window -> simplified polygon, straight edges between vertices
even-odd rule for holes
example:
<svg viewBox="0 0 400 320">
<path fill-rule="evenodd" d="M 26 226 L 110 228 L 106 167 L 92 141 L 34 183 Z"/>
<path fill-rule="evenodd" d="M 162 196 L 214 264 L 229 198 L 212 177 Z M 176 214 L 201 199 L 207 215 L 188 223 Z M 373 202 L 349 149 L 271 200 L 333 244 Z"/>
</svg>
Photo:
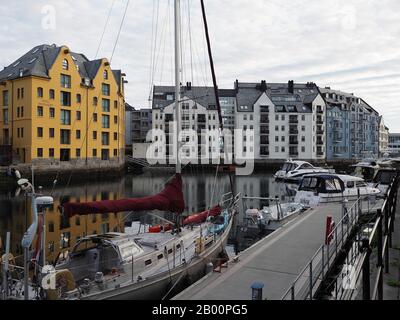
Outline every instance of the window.
<svg viewBox="0 0 400 320">
<path fill-rule="evenodd" d="M 77 121 L 81 120 L 81 111 L 77 111 L 76 114 L 76 120 L 79 120 Z"/>
<path fill-rule="evenodd" d="M 67 110 L 63 110 L 62 108 L 61 113 L 61 124 L 64 125 L 70 125 L 71 123 L 71 111 Z"/>
<path fill-rule="evenodd" d="M 278 153 L 279 151 L 279 147 L 277 145 L 275 148 L 275 152 Z"/>
<path fill-rule="evenodd" d="M 285 121 L 285 115 L 282 115 L 281 118 L 282 121 Z"/>
<path fill-rule="evenodd" d="M 51 99 L 55 99 L 55 91 L 52 89 L 50 89 L 49 92 L 49 98 Z"/>
<path fill-rule="evenodd" d="M 76 99 L 77 103 L 81 103 L 81 94 L 77 94 L 76 97 Z"/>
<path fill-rule="evenodd" d="M 37 130 L 37 137 L 39 138 L 43 138 L 43 128 L 42 127 L 38 127 Z"/>
<path fill-rule="evenodd" d="M 103 82 L 102 87 L 102 94 L 106 96 L 109 96 L 110 94 L 110 85 L 108 84 L 104 84 Z"/>
<path fill-rule="evenodd" d="M 4 91 L 3 92 L 3 101 L 2 99 L 3 105 L 4 107 L 8 106 L 9 100 L 9 94 L 8 90 Z M 19 88 L 18 91 L 19 93 Z"/>
<path fill-rule="evenodd" d="M 107 132 L 102 132 L 102 145 L 109 145 L 109 133 Z"/>
<path fill-rule="evenodd" d="M 60 143 L 63 144 L 70 144 L 71 140 L 70 139 L 70 130 L 66 130 L 62 129 L 61 131 L 60 129 Z"/>
<path fill-rule="evenodd" d="M 37 156 L 38 158 L 42 158 L 43 156 L 43 148 L 37 148 Z"/>
<path fill-rule="evenodd" d="M 50 221 L 48 225 L 48 232 L 53 233 L 54 231 L 54 222 Z"/>
<path fill-rule="evenodd" d="M 97 131 L 93 131 L 93 140 L 97 140 Z"/>
<path fill-rule="evenodd" d="M 98 102 L 98 98 L 96 97 L 94 97 L 93 100 L 93 105 L 96 106 L 97 106 Z"/>
<path fill-rule="evenodd" d="M 50 148 L 49 151 L 49 156 L 50 158 L 54 158 L 54 148 Z"/>
<path fill-rule="evenodd" d="M 62 62 L 62 69 L 64 70 L 68 70 L 69 68 L 69 64 L 67 60 L 65 58 Z"/>
<path fill-rule="evenodd" d="M 25 98 L 24 97 L 24 88 L 21 88 L 21 99 Z"/>
<path fill-rule="evenodd" d="M 275 136 L 275 142 L 279 142 L 279 136 Z"/>
<path fill-rule="evenodd" d="M 110 100 L 106 99 L 102 99 L 102 111 L 105 112 L 110 112 Z"/>
<path fill-rule="evenodd" d="M 115 148 L 113 153 L 116 158 L 118 155 L 118 150 L 116 149 Z"/>
<path fill-rule="evenodd" d="M 38 106 L 37 109 L 37 116 L 39 117 L 43 117 L 43 107 L 42 106 Z"/>
<path fill-rule="evenodd" d="M 49 110 L 49 114 L 50 118 L 54 118 L 55 116 L 55 109 L 52 107 L 50 107 Z"/>
<path fill-rule="evenodd" d="M 304 133 L 305 130 L 305 126 L 302 126 L 301 129 Z"/>
<path fill-rule="evenodd" d="M 114 108 L 117 109 L 118 107 L 118 102 L 116 101 L 114 101 Z"/>
<path fill-rule="evenodd" d="M 281 152 L 285 152 L 285 147 L 282 147 L 281 150 Z"/>
<path fill-rule="evenodd" d="M 9 120 L 8 109 L 4 109 L 6 110 L 3 110 L 3 122 L 6 126 L 8 124 Z"/>
<path fill-rule="evenodd" d="M 305 147 L 303 145 L 301 148 L 301 152 L 305 153 L 303 152 L 305 152 Z"/>
<path fill-rule="evenodd" d="M 102 149 L 101 152 L 101 160 L 109 160 L 109 150 L 107 149 Z"/>
<path fill-rule="evenodd" d="M 80 139 L 81 137 L 81 131 L 80 130 L 76 130 L 76 139 Z"/>
<path fill-rule="evenodd" d="M 97 149 L 93 149 L 92 154 L 93 157 L 97 157 Z"/>
<path fill-rule="evenodd" d="M 118 116 L 114 116 L 114 124 L 118 124 Z"/>
<path fill-rule="evenodd" d="M 63 91 L 61 91 L 60 96 L 60 102 L 62 106 L 71 106 L 71 93 Z"/>
<path fill-rule="evenodd" d="M 107 115 L 102 115 L 102 128 L 110 128 L 110 117 Z"/>
<path fill-rule="evenodd" d="M 108 71 L 106 70 L 104 70 L 103 75 L 103 79 L 107 80 L 108 78 Z"/>
<path fill-rule="evenodd" d="M 114 139 L 115 141 L 118 140 L 118 133 L 116 132 L 114 132 L 113 137 L 114 135 Z"/>
<path fill-rule="evenodd" d="M 76 158 L 80 158 L 81 156 L 81 150 L 80 149 L 76 149 Z"/>
<path fill-rule="evenodd" d="M 49 136 L 50 138 L 54 138 L 55 134 L 55 132 L 54 128 L 49 128 Z"/>
<path fill-rule="evenodd" d="M 150 259 L 145 261 L 145 266 L 148 266 L 152 264 L 152 260 Z"/>
<path fill-rule="evenodd" d="M 93 122 L 97 122 L 97 113 L 94 113 L 93 116 Z"/>
<path fill-rule="evenodd" d="M 37 97 L 42 98 L 43 96 L 43 88 L 39 87 L 37 89 Z"/>
<path fill-rule="evenodd" d="M 61 74 L 60 81 L 61 79 L 61 87 L 66 88 L 71 88 L 71 77 L 68 75 Z"/>
</svg>

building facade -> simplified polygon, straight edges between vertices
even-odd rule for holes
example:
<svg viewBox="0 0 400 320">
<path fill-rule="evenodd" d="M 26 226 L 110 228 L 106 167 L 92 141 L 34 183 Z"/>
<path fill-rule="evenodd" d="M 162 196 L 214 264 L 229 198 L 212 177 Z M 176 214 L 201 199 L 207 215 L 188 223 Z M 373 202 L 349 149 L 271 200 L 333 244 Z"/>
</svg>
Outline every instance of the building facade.
<svg viewBox="0 0 400 320">
<path fill-rule="evenodd" d="M 206 131 L 218 131 L 220 125 L 215 96 L 213 87 L 192 87 L 189 82 L 186 86 L 182 87 L 182 97 L 181 128 L 182 131 L 192 130 L 196 133 L 196 137 L 185 137 L 182 142 L 193 142 L 192 146 L 185 150 L 188 157 L 199 159 L 201 155 L 206 157 L 211 153 L 219 153 L 218 149 L 219 141 L 217 141 L 218 137 L 208 137 Z M 171 86 L 155 86 L 153 92 L 152 126 L 154 130 L 162 130 L 165 134 L 165 149 L 159 148 L 158 153 L 167 157 L 173 152 L 172 144 L 174 138 L 171 124 L 175 117 L 175 88 Z M 222 90 L 219 90 L 219 92 L 223 122 L 227 129 L 233 129 L 234 115 L 235 95 L 234 90 Z M 157 135 L 152 138 L 157 141 L 164 139 L 164 137 Z"/>
<path fill-rule="evenodd" d="M 235 124 L 236 128 L 249 129 L 254 130 L 254 159 L 260 161 L 267 159 L 282 160 L 290 158 L 309 160 L 321 160 L 325 158 L 325 102 L 314 83 L 298 84 L 291 81 L 287 83 L 267 83 L 263 80 L 259 83 L 241 83 L 237 80 L 235 84 L 236 97 Z"/>
<path fill-rule="evenodd" d="M 124 74 L 119 70 L 112 70 L 108 59 L 89 60 L 82 54 L 71 52 L 67 46 L 47 45 L 40 45 L 31 50 L 0 72 L 0 143 L 11 145 L 13 152 L 22 163 L 57 163 L 73 161 L 77 163 L 87 164 L 91 162 L 106 161 L 119 164 L 123 159 L 125 144 L 125 123 Z"/>
<path fill-rule="evenodd" d="M 126 111 L 125 119 L 126 123 L 125 125 L 126 129 L 125 136 L 126 146 L 131 147 L 133 143 L 142 143 L 147 142 L 147 136 L 148 132 L 152 129 L 152 109 L 137 109 L 133 107 L 126 103 L 125 111 Z"/>
<path fill-rule="evenodd" d="M 389 128 L 386 126 L 385 125 L 384 121 L 383 116 L 380 116 L 379 119 L 379 156 L 383 156 L 388 155 L 389 151 L 388 149 L 389 137 Z"/>
<path fill-rule="evenodd" d="M 332 90 L 328 87 L 325 88 L 319 88 L 326 102 L 327 106 L 327 121 L 326 150 L 327 160 L 346 159 L 361 159 L 367 157 L 378 157 L 379 153 L 379 113 L 362 99 L 351 94 L 336 90 Z"/>
<path fill-rule="evenodd" d="M 400 156 L 400 133 L 389 133 L 388 151 L 390 155 L 390 156 L 394 156 L 396 157 Z"/>
</svg>

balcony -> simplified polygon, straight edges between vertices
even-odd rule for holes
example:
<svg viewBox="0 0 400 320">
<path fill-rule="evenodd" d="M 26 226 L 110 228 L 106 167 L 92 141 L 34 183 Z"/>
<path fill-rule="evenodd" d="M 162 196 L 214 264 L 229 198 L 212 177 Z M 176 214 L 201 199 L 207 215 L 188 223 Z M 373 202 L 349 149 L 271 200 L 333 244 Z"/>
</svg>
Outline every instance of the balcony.
<svg viewBox="0 0 400 320">
<path fill-rule="evenodd" d="M 297 151 L 289 151 L 289 156 L 292 157 L 297 157 L 299 154 L 299 152 Z"/>
<path fill-rule="evenodd" d="M 317 123 L 319 125 L 325 124 L 324 123 L 324 122 L 322 118 L 317 118 L 316 124 Z"/>
<path fill-rule="evenodd" d="M 322 151 L 317 151 L 317 156 L 324 156 L 324 152 Z"/>
<path fill-rule="evenodd" d="M 260 133 L 263 134 L 269 134 L 270 133 L 269 128 L 270 127 L 260 127 Z"/>
<path fill-rule="evenodd" d="M 322 129 L 319 129 L 316 131 L 317 135 L 322 135 L 326 132 Z"/>
<path fill-rule="evenodd" d="M 265 123 L 269 123 L 269 117 L 267 116 L 261 116 L 260 121 L 260 123 L 265 124 Z"/>
<path fill-rule="evenodd" d="M 317 114 L 322 114 L 325 112 L 321 109 L 317 109 Z"/>
<path fill-rule="evenodd" d="M 317 139 L 317 145 L 323 145 L 324 144 L 323 140 Z"/>
<path fill-rule="evenodd" d="M 269 137 L 267 136 L 262 136 L 260 140 L 260 144 L 262 145 L 266 145 L 269 144 Z"/>
<path fill-rule="evenodd" d="M 289 118 L 289 124 L 298 124 L 299 122 L 297 117 L 295 118 Z"/>
<path fill-rule="evenodd" d="M 298 129 L 290 129 L 289 132 L 290 135 L 297 135 L 299 133 Z"/>
<path fill-rule="evenodd" d="M 297 140 L 290 140 L 289 143 L 289 145 L 294 145 L 295 146 L 299 145 L 299 141 Z"/>
</svg>

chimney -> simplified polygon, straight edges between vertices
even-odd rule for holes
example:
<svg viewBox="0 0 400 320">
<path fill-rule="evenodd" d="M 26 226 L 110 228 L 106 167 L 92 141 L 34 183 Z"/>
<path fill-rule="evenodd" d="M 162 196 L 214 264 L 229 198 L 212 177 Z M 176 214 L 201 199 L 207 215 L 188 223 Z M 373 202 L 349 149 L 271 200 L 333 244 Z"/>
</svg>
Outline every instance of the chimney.
<svg viewBox="0 0 400 320">
<path fill-rule="evenodd" d="M 239 88 L 239 82 L 237 78 L 234 84 L 236 94 L 237 92 L 238 94 Z"/>
<path fill-rule="evenodd" d="M 262 80 L 261 83 L 260 89 L 263 93 L 264 92 L 268 89 L 267 88 L 266 80 Z"/>
<path fill-rule="evenodd" d="M 192 86 L 191 82 L 187 82 L 186 87 L 187 87 L 187 91 L 191 91 L 192 87 Z"/>
<path fill-rule="evenodd" d="M 293 80 L 289 80 L 288 83 L 288 92 L 292 94 L 294 93 L 294 82 Z"/>
</svg>

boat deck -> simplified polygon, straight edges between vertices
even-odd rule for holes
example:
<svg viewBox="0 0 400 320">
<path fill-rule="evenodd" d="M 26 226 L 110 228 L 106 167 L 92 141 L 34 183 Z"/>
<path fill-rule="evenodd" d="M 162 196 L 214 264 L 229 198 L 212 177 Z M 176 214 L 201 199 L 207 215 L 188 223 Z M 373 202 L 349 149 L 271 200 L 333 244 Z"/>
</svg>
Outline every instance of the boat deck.
<svg viewBox="0 0 400 320">
<path fill-rule="evenodd" d="M 230 261 L 227 268 L 222 268 L 221 273 L 212 272 L 172 299 L 177 300 L 251 300 L 251 285 L 255 282 L 264 282 L 263 299 L 274 300 L 281 299 L 288 288 L 325 240 L 326 217 L 331 216 L 336 223 L 342 218 L 342 206 L 338 203 L 328 203 L 306 211 L 302 213 L 245 251 L 241 252 L 237 262 Z M 379 200 L 375 207 L 379 207 Z"/>
</svg>

